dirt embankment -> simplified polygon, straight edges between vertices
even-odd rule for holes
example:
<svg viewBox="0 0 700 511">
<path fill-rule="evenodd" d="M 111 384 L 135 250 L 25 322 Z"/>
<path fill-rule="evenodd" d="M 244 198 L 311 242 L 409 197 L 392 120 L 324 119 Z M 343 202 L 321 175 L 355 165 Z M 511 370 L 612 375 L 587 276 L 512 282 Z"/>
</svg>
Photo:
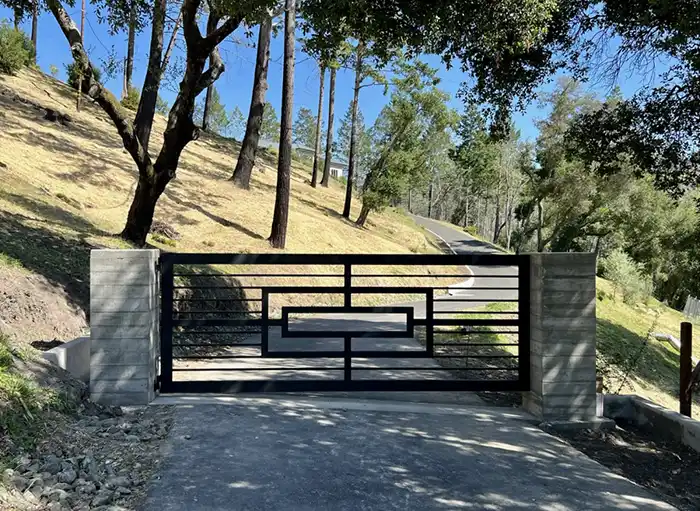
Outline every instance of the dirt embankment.
<svg viewBox="0 0 700 511">
<path fill-rule="evenodd" d="M 87 329 L 86 315 L 64 290 L 41 275 L 30 273 L 19 268 L 0 268 L 0 331 L 16 342 L 23 344 L 34 344 L 41 349 L 41 343 L 54 340 L 70 340 L 85 333 Z"/>
</svg>

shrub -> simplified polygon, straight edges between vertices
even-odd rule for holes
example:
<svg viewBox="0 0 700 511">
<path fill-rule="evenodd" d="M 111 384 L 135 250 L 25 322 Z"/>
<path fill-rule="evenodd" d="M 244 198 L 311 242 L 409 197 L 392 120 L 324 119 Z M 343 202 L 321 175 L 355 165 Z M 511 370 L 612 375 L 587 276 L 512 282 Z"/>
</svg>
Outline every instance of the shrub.
<svg viewBox="0 0 700 511">
<path fill-rule="evenodd" d="M 646 301 L 651 294 L 652 286 L 651 278 L 643 273 L 641 266 L 633 261 L 623 250 L 616 249 L 601 261 L 601 266 L 605 277 L 612 281 L 614 291 L 613 296 L 613 300 L 618 290 L 622 292 L 624 302 L 630 304 L 635 304 L 641 301 Z"/>
<path fill-rule="evenodd" d="M 123 107 L 132 110 L 137 110 L 140 99 L 140 92 L 138 88 L 131 86 L 129 86 L 126 97 L 122 98 L 121 103 Z"/>
<path fill-rule="evenodd" d="M 174 247 L 178 246 L 177 245 L 176 241 L 157 233 L 151 235 L 152 239 L 155 241 L 168 246 Z"/>
<path fill-rule="evenodd" d="M 55 65 L 51 64 L 49 67 L 49 71 L 52 76 L 52 77 L 56 78 L 58 74 L 59 70 L 58 69 Z"/>
<path fill-rule="evenodd" d="M 72 88 L 77 89 L 79 81 L 78 69 L 75 62 L 71 62 L 71 63 L 65 66 L 66 71 L 67 75 L 67 82 Z M 99 82 L 101 78 L 101 72 L 99 68 L 93 67 L 93 78 Z"/>
<path fill-rule="evenodd" d="M 5 22 L 0 23 L 0 73 L 7 74 L 15 74 L 24 66 L 30 65 L 33 61 L 34 51 L 33 45 L 30 39 L 22 32 L 15 29 Z"/>
<path fill-rule="evenodd" d="M 469 225 L 464 228 L 464 231 L 473 236 L 477 236 L 478 234 L 478 228 L 474 225 Z"/>
</svg>

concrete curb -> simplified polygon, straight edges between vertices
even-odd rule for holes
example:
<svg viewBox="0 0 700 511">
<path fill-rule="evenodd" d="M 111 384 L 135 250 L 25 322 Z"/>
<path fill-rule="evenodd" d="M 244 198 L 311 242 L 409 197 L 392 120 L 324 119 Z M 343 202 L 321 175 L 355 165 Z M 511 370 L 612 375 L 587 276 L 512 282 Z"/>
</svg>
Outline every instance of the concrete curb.
<svg viewBox="0 0 700 511">
<path fill-rule="evenodd" d="M 700 421 L 690 418 L 651 402 L 637 395 L 604 395 L 604 416 L 614 419 L 623 419 L 641 427 L 652 427 L 654 431 L 671 439 L 680 441 L 695 451 L 700 452 Z"/>
<path fill-rule="evenodd" d="M 91 342 L 90 337 L 80 337 L 62 344 L 42 353 L 42 358 L 67 371 L 77 378 L 86 383 L 90 381 L 90 352 Z"/>
</svg>

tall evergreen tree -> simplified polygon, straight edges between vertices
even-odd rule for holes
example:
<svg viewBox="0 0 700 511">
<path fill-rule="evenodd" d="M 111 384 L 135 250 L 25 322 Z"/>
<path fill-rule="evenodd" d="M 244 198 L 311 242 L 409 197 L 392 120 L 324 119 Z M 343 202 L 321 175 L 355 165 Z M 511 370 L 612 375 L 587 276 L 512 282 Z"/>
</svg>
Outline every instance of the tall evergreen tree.
<svg viewBox="0 0 700 511">
<path fill-rule="evenodd" d="M 275 248 L 285 248 L 286 242 L 290 194 L 292 143 L 292 123 L 294 80 L 295 48 L 295 15 L 296 9 L 295 0 L 285 0 L 284 54 L 283 85 L 280 140 L 279 148 L 276 195 L 271 233 L 269 239 L 270 244 Z"/>
<path fill-rule="evenodd" d="M 252 170 L 257 152 L 259 139 L 263 133 L 262 129 L 265 109 L 265 98 L 268 85 L 267 81 L 270 53 L 270 45 L 272 30 L 272 17 L 268 15 L 260 25 L 257 46 L 256 63 L 255 67 L 251 101 L 245 132 L 235 168 L 231 178 L 236 186 L 245 189 L 249 189 Z"/>
</svg>

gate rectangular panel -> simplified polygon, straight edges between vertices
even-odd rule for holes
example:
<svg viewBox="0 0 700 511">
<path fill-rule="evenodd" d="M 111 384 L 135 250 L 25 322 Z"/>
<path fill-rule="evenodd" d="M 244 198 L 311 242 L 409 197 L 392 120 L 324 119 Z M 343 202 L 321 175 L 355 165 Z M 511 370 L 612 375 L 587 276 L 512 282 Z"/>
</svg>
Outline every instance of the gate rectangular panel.
<svg viewBox="0 0 700 511">
<path fill-rule="evenodd" d="M 186 254 L 166 253 L 161 255 L 161 371 L 159 383 L 161 393 L 178 392 L 399 391 L 529 390 L 529 256 L 493 254 L 423 255 Z"/>
</svg>

